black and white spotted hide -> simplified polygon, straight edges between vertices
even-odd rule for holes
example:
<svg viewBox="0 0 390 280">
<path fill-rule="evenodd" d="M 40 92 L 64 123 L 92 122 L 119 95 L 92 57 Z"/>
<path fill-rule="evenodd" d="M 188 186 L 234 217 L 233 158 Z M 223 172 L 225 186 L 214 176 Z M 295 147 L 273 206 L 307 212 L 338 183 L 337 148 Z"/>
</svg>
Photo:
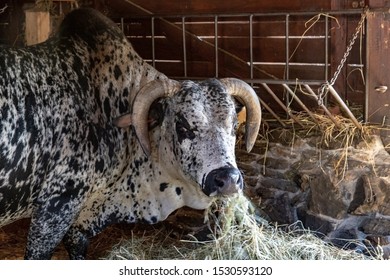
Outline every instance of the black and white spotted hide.
<svg viewBox="0 0 390 280">
<path fill-rule="evenodd" d="M 197 83 L 188 81 L 181 83 L 172 95 L 156 100 L 148 111 L 151 121 L 146 131 L 148 141 L 142 143 L 140 130 L 132 123 L 136 118 L 134 104 L 143 103 L 143 99 L 153 92 L 136 95 L 148 85 L 157 81 L 170 81 L 167 77 L 143 61 L 138 55 L 116 25 L 96 11 L 89 9 L 77 9 L 66 16 L 57 35 L 42 44 L 20 49 L 6 47 L 0 48 L 0 227 L 22 218 L 31 218 L 25 259 L 50 259 L 56 246 L 63 240 L 71 259 L 82 259 L 86 257 L 89 238 L 97 234 L 110 224 L 122 222 L 133 223 L 138 222 L 155 223 L 164 219 L 173 211 L 183 206 L 203 209 L 208 206 L 213 196 L 237 193 L 243 186 L 242 177 L 237 168 L 234 155 L 236 115 L 234 98 L 228 93 L 225 86 L 216 79 Z"/>
</svg>

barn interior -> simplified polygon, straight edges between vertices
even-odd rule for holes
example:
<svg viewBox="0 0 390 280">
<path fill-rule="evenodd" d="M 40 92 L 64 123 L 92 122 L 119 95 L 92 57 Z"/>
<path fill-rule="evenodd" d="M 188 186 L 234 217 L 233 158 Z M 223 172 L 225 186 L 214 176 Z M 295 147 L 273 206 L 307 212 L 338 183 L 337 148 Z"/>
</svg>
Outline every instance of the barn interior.
<svg viewBox="0 0 390 280">
<path fill-rule="evenodd" d="M 55 33 L 62 18 L 70 11 L 79 7 L 90 7 L 98 10 L 111 19 L 121 28 L 140 56 L 158 70 L 175 80 L 200 80 L 210 78 L 236 77 L 252 85 L 258 96 L 263 110 L 262 125 L 255 148 L 249 154 L 244 150 L 239 130 L 237 142 L 237 162 L 244 175 L 247 187 L 246 194 L 255 205 L 260 216 L 268 222 L 286 226 L 295 225 L 313 231 L 315 236 L 342 248 L 362 252 L 362 246 L 381 249 L 385 258 L 390 253 L 390 181 L 387 174 L 389 158 L 387 146 L 390 142 L 388 135 L 390 102 L 388 87 L 389 36 L 390 28 L 389 14 L 390 2 L 385 0 L 292 0 L 272 1 L 268 0 L 226 1 L 182 0 L 158 1 L 124 0 L 6 0 L 0 3 L 0 44 L 18 47 L 37 44 L 46 40 Z M 19 259 L 23 257 L 28 221 L 23 220 L 0 229 L 0 259 Z M 105 236 L 93 239 L 89 259 L 100 258 L 119 240 L 136 232 L 146 232 L 151 228 L 138 225 L 110 228 Z M 191 233 L 203 223 L 203 212 L 184 209 L 171 216 L 165 224 L 173 235 Z M 56 258 L 67 258 L 64 248 L 59 248 Z"/>
</svg>

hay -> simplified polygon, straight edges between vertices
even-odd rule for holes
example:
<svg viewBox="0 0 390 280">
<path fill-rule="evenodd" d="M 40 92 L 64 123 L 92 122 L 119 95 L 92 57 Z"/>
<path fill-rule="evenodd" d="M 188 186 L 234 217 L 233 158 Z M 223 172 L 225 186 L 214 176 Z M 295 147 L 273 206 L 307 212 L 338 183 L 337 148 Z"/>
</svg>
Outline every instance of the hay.
<svg viewBox="0 0 390 280">
<path fill-rule="evenodd" d="M 162 229 L 139 236 L 133 235 L 130 240 L 124 240 L 114 247 L 105 259 L 176 259 L 197 260 L 201 259 L 224 260 L 337 260 L 345 259 L 350 260 L 378 259 L 380 254 L 375 252 L 369 256 L 357 253 L 353 251 L 340 249 L 326 243 L 307 230 L 293 229 L 288 232 L 277 226 L 272 226 L 255 214 L 249 201 L 242 194 L 226 200 L 214 202 L 206 216 L 206 220 L 211 230 L 211 241 L 199 241 L 190 237 L 185 240 L 176 240 L 170 237 Z"/>
<path fill-rule="evenodd" d="M 334 123 L 328 116 L 321 113 L 314 113 L 310 116 L 304 112 L 294 114 L 295 119 L 299 121 L 302 125 L 297 124 L 293 119 L 285 120 L 286 128 L 279 127 L 270 128 L 270 126 L 262 126 L 268 128 L 259 133 L 262 135 L 256 143 L 258 150 L 260 145 L 267 151 L 270 142 L 278 142 L 284 145 L 290 145 L 292 149 L 298 139 L 304 139 L 318 148 L 319 156 L 321 158 L 322 150 L 331 149 L 336 151 L 334 164 L 335 178 L 339 181 L 343 180 L 348 169 L 348 162 L 351 149 L 358 147 L 358 145 L 360 150 L 364 145 L 368 148 L 372 142 L 375 136 L 383 134 L 388 135 L 390 127 L 383 126 L 379 124 L 362 124 L 361 129 L 354 124 L 352 120 L 340 114 L 333 115 Z M 361 106 L 350 107 L 357 119 L 363 119 Z M 385 149 L 389 150 L 390 142 L 385 145 Z M 264 153 L 264 166 L 268 154 Z"/>
</svg>

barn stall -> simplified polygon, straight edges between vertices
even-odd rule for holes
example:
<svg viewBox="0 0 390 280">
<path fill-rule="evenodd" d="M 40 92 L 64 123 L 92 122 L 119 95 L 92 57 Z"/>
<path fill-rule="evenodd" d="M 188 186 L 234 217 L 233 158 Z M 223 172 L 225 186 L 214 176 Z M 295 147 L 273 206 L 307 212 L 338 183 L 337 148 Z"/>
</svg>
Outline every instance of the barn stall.
<svg viewBox="0 0 390 280">
<path fill-rule="evenodd" d="M 390 231 L 388 161 L 388 143 L 389 107 L 387 70 L 389 23 L 389 3 L 383 0 L 359 1 L 346 0 L 296 1 L 221 1 L 171 1 L 167 3 L 123 0 L 105 1 L 15 1 L 0 6 L 0 43 L 17 46 L 36 44 L 47 39 L 67 12 L 81 6 L 93 7 L 115 21 L 132 43 L 137 52 L 149 63 L 171 78 L 179 80 L 197 80 L 215 77 L 236 77 L 246 81 L 256 90 L 263 109 L 262 128 L 255 147 L 250 154 L 245 152 L 239 135 L 237 143 L 237 161 L 246 181 L 246 195 L 254 205 L 257 219 L 253 231 L 265 224 L 274 226 L 289 234 L 306 234 L 340 247 L 368 255 L 378 253 L 388 256 Z M 166 222 L 153 228 L 138 225 L 114 227 L 93 240 L 90 258 L 103 258 L 111 247 L 126 236 L 143 252 L 147 251 L 133 237 L 136 232 L 148 238 L 162 232 L 164 236 L 169 235 L 168 243 L 191 236 L 198 240 L 207 235 L 208 226 L 204 225 L 204 212 L 183 209 L 173 214 Z M 28 221 L 22 221 L 0 229 L 0 258 L 22 258 Z M 304 257 L 292 255 L 288 258 L 318 258 L 316 254 Z M 67 257 L 61 250 L 57 253 L 59 258 Z M 262 244 L 273 238 L 267 235 Z M 165 256 L 143 256 L 147 258 L 156 258 Z M 123 253 L 131 249 L 118 248 Z M 286 258 L 274 255 L 267 258 Z M 199 249 L 190 247 L 190 253 Z M 343 258 L 342 253 L 336 253 L 337 257 Z M 286 245 L 293 240 L 286 238 Z"/>
</svg>

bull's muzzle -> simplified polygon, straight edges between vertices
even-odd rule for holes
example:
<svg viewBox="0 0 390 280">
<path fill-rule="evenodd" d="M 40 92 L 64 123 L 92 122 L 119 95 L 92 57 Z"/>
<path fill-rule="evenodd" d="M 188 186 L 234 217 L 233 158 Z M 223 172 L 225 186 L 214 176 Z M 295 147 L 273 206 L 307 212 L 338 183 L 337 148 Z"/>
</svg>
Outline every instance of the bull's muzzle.
<svg viewBox="0 0 390 280">
<path fill-rule="evenodd" d="M 214 169 L 208 174 L 204 183 L 203 190 L 204 193 L 209 196 L 222 195 L 231 195 L 236 193 L 243 188 L 243 179 L 241 173 L 238 169 L 231 167 L 221 167 L 223 168 Z"/>
</svg>

